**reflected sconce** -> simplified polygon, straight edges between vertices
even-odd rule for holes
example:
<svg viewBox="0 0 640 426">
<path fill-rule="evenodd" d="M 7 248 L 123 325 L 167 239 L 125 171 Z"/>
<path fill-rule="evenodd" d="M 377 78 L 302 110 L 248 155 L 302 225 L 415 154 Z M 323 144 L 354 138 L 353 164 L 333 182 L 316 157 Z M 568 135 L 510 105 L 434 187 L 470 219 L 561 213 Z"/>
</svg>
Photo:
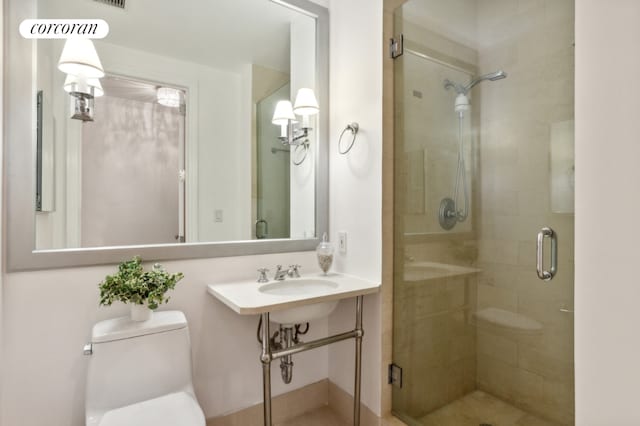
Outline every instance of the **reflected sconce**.
<svg viewBox="0 0 640 426">
<path fill-rule="evenodd" d="M 70 38 L 66 40 L 58 65 L 58 69 L 67 74 L 63 89 L 72 96 L 71 111 L 71 118 L 83 121 L 93 121 L 94 113 L 94 98 L 105 94 L 98 79 L 104 77 L 105 73 L 94 45 L 91 39 L 79 38 Z"/>
<path fill-rule="evenodd" d="M 173 88 L 167 87 L 158 87 L 156 94 L 157 98 L 157 102 L 161 105 L 174 108 L 178 108 L 182 105 L 183 101 L 183 94 L 181 90 Z"/>
<path fill-rule="evenodd" d="M 99 97 L 104 95 L 104 91 L 98 78 L 88 78 L 73 76 L 68 74 L 63 87 L 66 92 L 70 94 L 75 101 L 70 103 L 71 111 L 71 118 L 83 121 L 93 121 L 94 113 L 94 101 L 95 97 Z"/>
<path fill-rule="evenodd" d="M 294 104 L 287 100 L 279 101 L 276 106 L 272 120 L 273 124 L 281 126 L 281 131 L 279 139 L 284 145 L 296 146 L 303 145 L 306 149 L 308 146 L 308 134 L 312 129 L 309 125 L 309 116 L 317 114 L 319 110 L 318 102 L 312 89 L 306 88 L 302 88 L 298 90 Z M 300 127 L 297 127 L 296 115 L 301 116 L 302 120 Z"/>
</svg>

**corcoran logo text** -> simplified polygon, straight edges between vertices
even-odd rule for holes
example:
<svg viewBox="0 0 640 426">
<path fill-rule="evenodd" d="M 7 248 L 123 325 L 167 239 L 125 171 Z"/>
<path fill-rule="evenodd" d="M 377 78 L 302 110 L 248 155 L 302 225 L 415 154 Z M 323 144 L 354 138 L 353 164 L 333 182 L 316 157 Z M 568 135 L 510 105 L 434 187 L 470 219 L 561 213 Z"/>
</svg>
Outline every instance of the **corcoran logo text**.
<svg viewBox="0 0 640 426">
<path fill-rule="evenodd" d="M 78 37 L 83 38 L 100 39 L 105 37 L 109 31 L 109 26 L 107 22 L 101 19 L 27 19 L 21 23 L 19 29 L 20 33 L 24 38 L 35 39 L 62 39 Z"/>
</svg>

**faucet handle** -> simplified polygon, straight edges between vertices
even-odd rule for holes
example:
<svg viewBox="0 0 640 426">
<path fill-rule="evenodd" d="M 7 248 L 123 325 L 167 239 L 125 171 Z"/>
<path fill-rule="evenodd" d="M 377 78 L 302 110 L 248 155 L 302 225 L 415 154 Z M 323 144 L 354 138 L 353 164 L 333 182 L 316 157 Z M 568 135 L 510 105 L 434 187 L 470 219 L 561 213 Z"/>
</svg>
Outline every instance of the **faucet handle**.
<svg viewBox="0 0 640 426">
<path fill-rule="evenodd" d="M 266 275 L 269 270 L 268 268 L 260 268 L 257 270 L 260 274 L 259 277 L 257 281 L 259 283 L 265 283 L 269 281 L 269 280 Z"/>
<path fill-rule="evenodd" d="M 289 271 L 288 273 L 290 277 L 299 278 L 300 276 L 299 270 L 301 267 L 302 266 L 298 264 L 294 264 L 289 266 Z"/>
</svg>

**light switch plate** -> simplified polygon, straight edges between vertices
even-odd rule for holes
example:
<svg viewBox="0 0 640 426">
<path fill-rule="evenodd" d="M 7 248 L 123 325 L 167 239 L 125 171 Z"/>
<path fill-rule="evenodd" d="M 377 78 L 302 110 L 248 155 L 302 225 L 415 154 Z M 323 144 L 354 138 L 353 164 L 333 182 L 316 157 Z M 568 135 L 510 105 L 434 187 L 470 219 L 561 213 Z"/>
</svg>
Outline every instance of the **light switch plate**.
<svg viewBox="0 0 640 426">
<path fill-rule="evenodd" d="M 216 209 L 214 213 L 214 218 L 215 222 L 223 222 L 223 210 L 219 209 Z"/>
<path fill-rule="evenodd" d="M 342 231 L 338 232 L 338 245 L 340 253 L 346 253 L 347 251 L 347 232 L 345 231 Z"/>
</svg>

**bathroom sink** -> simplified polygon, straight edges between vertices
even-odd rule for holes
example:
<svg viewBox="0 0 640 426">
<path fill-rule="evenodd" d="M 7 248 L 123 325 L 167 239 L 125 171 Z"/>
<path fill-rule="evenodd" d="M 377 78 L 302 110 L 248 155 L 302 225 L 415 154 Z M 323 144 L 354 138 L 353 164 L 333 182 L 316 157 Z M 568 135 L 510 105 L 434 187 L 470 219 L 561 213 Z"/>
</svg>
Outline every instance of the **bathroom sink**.
<svg viewBox="0 0 640 426">
<path fill-rule="evenodd" d="M 296 324 L 308 322 L 328 316 L 336 307 L 339 300 L 378 292 L 380 284 L 344 274 L 332 273 L 326 276 L 321 274 L 310 274 L 304 277 L 271 282 L 260 284 L 253 280 L 241 282 L 212 284 L 208 285 L 208 292 L 214 297 L 237 313 L 244 315 L 253 315 L 269 312 L 271 321 L 282 324 Z"/>
<path fill-rule="evenodd" d="M 329 293 L 339 287 L 339 284 L 331 280 L 317 279 L 302 279 L 296 279 L 269 283 L 261 285 L 258 290 L 263 293 L 276 296 L 318 296 Z M 279 311 L 270 312 L 270 320 L 280 324 L 287 325 L 305 323 L 328 316 L 337 306 L 339 300 L 332 301 L 301 306 Z"/>
</svg>

